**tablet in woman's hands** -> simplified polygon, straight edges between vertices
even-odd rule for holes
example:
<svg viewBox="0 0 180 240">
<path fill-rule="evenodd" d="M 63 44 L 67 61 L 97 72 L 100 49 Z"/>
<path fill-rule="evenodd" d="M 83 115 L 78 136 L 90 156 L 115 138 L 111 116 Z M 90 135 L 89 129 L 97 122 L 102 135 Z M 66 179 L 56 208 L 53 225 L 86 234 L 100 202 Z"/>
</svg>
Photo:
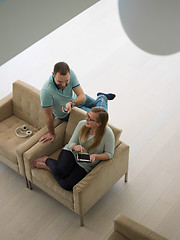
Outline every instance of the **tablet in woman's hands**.
<svg viewBox="0 0 180 240">
<path fill-rule="evenodd" d="M 91 162 L 90 158 L 90 154 L 86 153 L 81 153 L 83 154 L 79 153 L 77 155 L 77 161 L 82 162 Z"/>
</svg>

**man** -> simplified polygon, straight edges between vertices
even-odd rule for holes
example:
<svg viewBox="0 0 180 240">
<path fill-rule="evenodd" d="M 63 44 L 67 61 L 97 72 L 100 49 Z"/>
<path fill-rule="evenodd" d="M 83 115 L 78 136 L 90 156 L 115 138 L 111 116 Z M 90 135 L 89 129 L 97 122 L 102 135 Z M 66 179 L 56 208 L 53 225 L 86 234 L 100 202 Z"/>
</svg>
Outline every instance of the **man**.
<svg viewBox="0 0 180 240">
<path fill-rule="evenodd" d="M 92 98 L 87 95 L 85 95 L 75 74 L 69 67 L 65 62 L 60 62 L 55 64 L 54 69 L 52 74 L 46 83 L 42 87 L 40 96 L 41 102 L 41 106 L 45 112 L 46 121 L 49 132 L 45 135 L 40 138 L 40 142 L 50 141 L 54 141 L 55 137 L 54 126 L 54 117 L 61 119 L 63 121 L 68 121 L 69 114 L 74 106 L 76 106 L 89 112 L 91 108 L 97 106 L 102 107 L 107 110 L 108 106 L 107 101 L 115 98 L 115 94 L 108 93 L 110 94 L 98 93 L 96 100 Z"/>
</svg>

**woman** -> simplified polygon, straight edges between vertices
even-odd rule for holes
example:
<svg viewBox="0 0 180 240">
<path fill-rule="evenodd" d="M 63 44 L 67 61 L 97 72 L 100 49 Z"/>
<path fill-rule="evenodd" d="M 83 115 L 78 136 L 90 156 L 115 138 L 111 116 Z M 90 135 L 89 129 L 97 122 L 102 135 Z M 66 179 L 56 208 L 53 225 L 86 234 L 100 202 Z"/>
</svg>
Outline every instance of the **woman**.
<svg viewBox="0 0 180 240">
<path fill-rule="evenodd" d="M 87 115 L 86 119 L 79 122 L 68 144 L 64 147 L 59 156 L 57 160 L 52 159 L 47 156 L 35 159 L 31 164 L 31 168 L 42 168 L 51 171 L 56 180 L 63 189 L 67 190 L 72 190 L 74 185 L 75 185 L 82 179 L 102 160 L 108 160 L 112 158 L 114 154 L 114 135 L 111 129 L 107 124 L 108 120 L 108 113 L 103 108 L 97 107 L 93 107 Z M 91 162 L 77 162 L 77 153 L 81 153 L 86 152 L 90 154 Z"/>
</svg>

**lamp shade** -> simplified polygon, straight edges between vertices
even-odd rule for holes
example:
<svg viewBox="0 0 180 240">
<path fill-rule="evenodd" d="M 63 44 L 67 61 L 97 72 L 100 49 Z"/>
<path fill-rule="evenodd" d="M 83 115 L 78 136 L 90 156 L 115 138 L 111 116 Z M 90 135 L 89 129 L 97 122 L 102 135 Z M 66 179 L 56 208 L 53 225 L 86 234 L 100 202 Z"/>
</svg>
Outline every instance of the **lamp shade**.
<svg viewBox="0 0 180 240">
<path fill-rule="evenodd" d="M 180 0 L 118 0 L 118 6 L 120 18 L 123 28 L 127 35 L 135 45 L 147 52 L 154 54 L 161 55 L 166 55 L 175 53 L 180 50 Z"/>
</svg>

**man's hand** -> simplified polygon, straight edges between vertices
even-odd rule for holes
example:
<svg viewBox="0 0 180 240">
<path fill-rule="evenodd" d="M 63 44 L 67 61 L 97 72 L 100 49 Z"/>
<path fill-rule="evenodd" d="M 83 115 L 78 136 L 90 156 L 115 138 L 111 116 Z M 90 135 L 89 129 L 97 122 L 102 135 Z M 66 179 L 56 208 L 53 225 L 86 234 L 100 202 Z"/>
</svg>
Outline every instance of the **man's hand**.
<svg viewBox="0 0 180 240">
<path fill-rule="evenodd" d="M 45 143 L 43 142 L 49 141 L 53 142 L 55 138 L 55 135 L 54 135 L 50 133 L 45 134 L 47 135 L 42 136 L 39 140 L 39 142 Z"/>
<path fill-rule="evenodd" d="M 72 102 L 68 102 L 65 106 L 65 111 L 68 113 L 70 113 L 72 108 L 71 109 Z"/>
</svg>

